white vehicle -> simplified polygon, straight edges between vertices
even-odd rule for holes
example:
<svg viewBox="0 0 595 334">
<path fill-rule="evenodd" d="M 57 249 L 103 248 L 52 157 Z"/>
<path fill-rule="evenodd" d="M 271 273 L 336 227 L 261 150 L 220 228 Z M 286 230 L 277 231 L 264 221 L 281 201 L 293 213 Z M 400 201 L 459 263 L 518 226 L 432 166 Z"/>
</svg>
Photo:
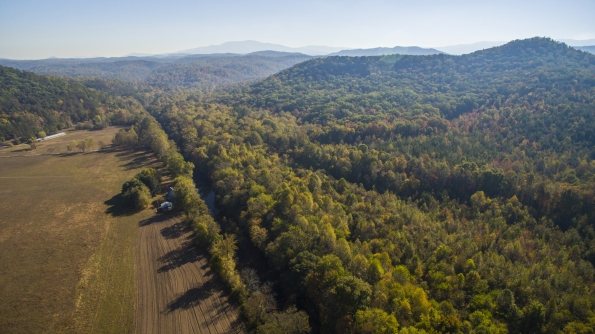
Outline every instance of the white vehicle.
<svg viewBox="0 0 595 334">
<path fill-rule="evenodd" d="M 170 202 L 163 202 L 159 207 L 157 210 L 157 212 L 167 212 L 172 210 L 173 208 L 173 204 Z"/>
</svg>

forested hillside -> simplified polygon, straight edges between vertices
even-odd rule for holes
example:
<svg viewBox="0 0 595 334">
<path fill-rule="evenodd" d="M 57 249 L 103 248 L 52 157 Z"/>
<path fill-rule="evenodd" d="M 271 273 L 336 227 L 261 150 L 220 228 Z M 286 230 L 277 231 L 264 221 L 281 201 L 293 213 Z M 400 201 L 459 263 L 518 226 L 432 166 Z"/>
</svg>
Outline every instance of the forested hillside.
<svg viewBox="0 0 595 334">
<path fill-rule="evenodd" d="M 592 333 L 595 327 L 595 56 L 547 39 L 531 38 L 462 56 L 439 55 L 317 58 L 296 65 L 261 81 L 209 94 L 175 89 L 214 85 L 241 77 L 256 78 L 273 68 L 263 57 L 277 57 L 276 70 L 298 62 L 299 55 L 255 54 L 246 65 L 221 56 L 199 64 L 190 58 L 181 63 L 160 65 L 135 84 L 100 79 L 77 81 L 42 76 L 0 67 L 0 138 L 27 137 L 43 130 L 51 132 L 82 120 L 91 127 L 139 121 L 137 111 L 145 106 L 179 147 L 184 157 L 195 165 L 194 178 L 215 190 L 220 227 L 188 215 L 196 230 L 229 240 L 227 249 L 211 248 L 213 254 L 223 253 L 232 266 L 236 239 L 244 258 L 261 259 L 257 273 L 240 262 L 241 282 L 234 271 L 232 290 L 241 303 L 250 329 L 260 333 L 290 332 L 305 330 L 303 313 L 297 312 L 293 305 L 308 313 L 313 330 L 325 333 Z"/>
<path fill-rule="evenodd" d="M 14 60 L 0 59 L 0 65 L 9 66 L 36 73 L 60 76 L 111 79 L 136 82 L 150 85 L 160 89 L 183 88 L 199 88 L 204 89 L 231 83 L 242 82 L 266 77 L 312 57 L 302 54 L 278 52 L 258 52 L 249 55 L 227 54 L 203 55 L 174 55 L 162 57 L 131 57 L 109 58 L 73 59 Z"/>
<path fill-rule="evenodd" d="M 222 229 L 259 250 L 275 273 L 284 308 L 294 303 L 309 313 L 313 327 L 325 333 L 506 333 L 587 333 L 595 331 L 595 63 L 595 57 L 549 39 L 533 38 L 462 56 L 331 57 L 304 62 L 258 83 L 221 94 L 206 100 L 184 93 L 161 96 L 149 109 L 197 168 L 194 174 L 211 182 L 222 217 Z M 256 286 L 244 302 L 252 327 L 263 333 L 275 330 L 262 310 L 270 293 Z"/>
<path fill-rule="evenodd" d="M 110 124 L 131 124 L 136 118 L 142 106 L 136 99 L 111 96 L 94 89 L 86 87 L 83 83 L 75 80 L 44 76 L 7 67 L 0 66 L 0 142 L 6 139 L 26 139 L 38 136 L 41 131 L 51 135 L 61 129 L 69 127 L 78 122 L 88 122 L 87 127 L 92 128 L 103 128 Z"/>
</svg>

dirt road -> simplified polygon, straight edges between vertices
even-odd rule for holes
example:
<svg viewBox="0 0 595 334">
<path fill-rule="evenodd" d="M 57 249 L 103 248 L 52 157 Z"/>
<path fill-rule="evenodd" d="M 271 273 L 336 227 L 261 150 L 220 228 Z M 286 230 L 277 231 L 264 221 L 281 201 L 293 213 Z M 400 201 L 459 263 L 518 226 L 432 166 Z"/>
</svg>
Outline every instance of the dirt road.
<svg viewBox="0 0 595 334">
<path fill-rule="evenodd" d="M 239 319 L 238 311 L 228 298 L 219 279 L 209 267 L 205 253 L 194 244 L 191 228 L 178 217 L 164 215 L 154 217 L 140 223 L 137 241 L 136 262 L 137 299 L 136 308 L 136 332 L 145 334 L 156 333 L 206 333 L 210 334 L 229 333 L 245 333 L 244 327 Z"/>
</svg>

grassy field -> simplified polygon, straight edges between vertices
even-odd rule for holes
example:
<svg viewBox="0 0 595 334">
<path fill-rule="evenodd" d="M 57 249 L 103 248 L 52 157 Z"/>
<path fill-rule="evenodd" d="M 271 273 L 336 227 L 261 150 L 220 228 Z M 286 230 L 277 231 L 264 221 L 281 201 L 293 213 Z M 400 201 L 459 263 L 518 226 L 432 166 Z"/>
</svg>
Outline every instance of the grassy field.
<svg viewBox="0 0 595 334">
<path fill-rule="evenodd" d="M 8 148 L 0 149 L 0 157 L 6 156 L 37 154 L 45 154 L 68 153 L 67 148 L 68 144 L 73 140 L 78 141 L 88 138 L 93 138 L 93 150 L 99 149 L 102 142 L 105 145 L 109 145 L 116 132 L 121 128 L 119 127 L 109 127 L 99 131 L 81 131 L 72 129 L 60 131 L 65 133 L 67 135 L 45 141 L 39 142 L 36 144 L 36 148 L 32 150 L 29 144 L 21 144 Z"/>
<path fill-rule="evenodd" d="M 3 205 L 0 215 L 0 333 L 129 332 L 133 331 L 135 294 L 134 279 L 134 258 L 135 240 L 138 222 L 153 215 L 151 208 L 131 215 L 113 209 L 113 197 L 118 193 L 122 184 L 143 168 L 159 164 L 153 155 L 146 152 L 123 152 L 101 151 L 89 153 L 0 158 L 0 195 Z M 118 128 L 110 128 L 100 131 L 74 131 L 63 137 L 40 144 L 36 150 L 28 152 L 13 152 L 7 155 L 38 153 L 50 147 L 64 151 L 70 140 L 80 140 L 89 137 L 109 143 Z"/>
</svg>

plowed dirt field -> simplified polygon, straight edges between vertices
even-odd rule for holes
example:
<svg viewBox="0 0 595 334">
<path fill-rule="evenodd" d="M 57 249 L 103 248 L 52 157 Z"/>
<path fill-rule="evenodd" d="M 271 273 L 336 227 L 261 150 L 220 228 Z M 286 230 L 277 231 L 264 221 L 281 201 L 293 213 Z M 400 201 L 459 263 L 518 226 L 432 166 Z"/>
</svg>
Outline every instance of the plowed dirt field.
<svg viewBox="0 0 595 334">
<path fill-rule="evenodd" d="M 136 310 L 136 332 L 145 334 L 156 333 L 206 333 L 210 334 L 227 333 L 245 333 L 244 328 L 239 318 L 238 311 L 224 291 L 222 284 L 208 265 L 206 255 L 194 242 L 191 228 L 178 217 L 165 214 L 140 222 L 137 239 L 136 264 L 137 297 Z"/>
</svg>

